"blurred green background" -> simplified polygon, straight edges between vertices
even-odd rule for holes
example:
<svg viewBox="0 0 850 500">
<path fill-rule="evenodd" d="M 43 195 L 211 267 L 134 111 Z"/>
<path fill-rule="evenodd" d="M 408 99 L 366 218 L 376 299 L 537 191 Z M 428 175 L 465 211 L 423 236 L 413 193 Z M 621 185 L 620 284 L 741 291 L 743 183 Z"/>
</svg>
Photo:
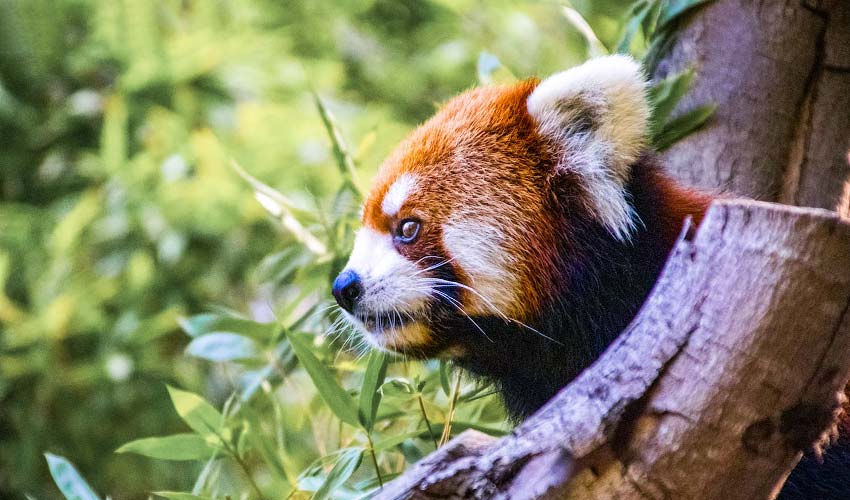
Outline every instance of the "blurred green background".
<svg viewBox="0 0 850 500">
<path fill-rule="evenodd" d="M 320 235 L 323 213 L 356 212 L 356 197 L 340 200 L 338 189 L 343 180 L 311 92 L 318 94 L 334 115 L 358 169 L 358 187 L 364 190 L 381 160 L 404 135 L 433 112 L 437 104 L 485 79 L 497 59 L 517 77 L 544 75 L 574 65 L 587 57 L 587 45 L 575 27 L 565 20 L 560 2 L 373 0 L 0 0 L 0 498 L 59 498 L 42 454 L 49 451 L 70 458 L 96 491 L 118 498 L 145 498 L 151 490 L 189 490 L 204 467 L 204 462 L 164 462 L 113 451 L 128 440 L 186 430 L 169 401 L 166 384 L 193 390 L 220 406 L 234 390 L 235 367 L 185 355 L 189 339 L 181 330 L 177 319 L 224 307 L 261 322 L 271 321 L 299 278 L 275 281 L 269 272 L 294 239 L 254 198 L 251 187 L 229 166 L 233 158 L 254 176 L 288 196 L 306 217 L 308 230 Z M 606 45 L 615 45 L 628 6 L 623 1 L 573 1 Z M 317 408 L 311 398 L 278 390 L 274 409 L 297 421 L 275 420 L 296 435 Z M 326 289 L 332 267 L 311 267 L 319 295 Z M 274 492 L 275 482 L 264 479 L 260 463 L 256 480 Z M 258 417 L 272 419 L 270 407 L 260 406 Z"/>
</svg>

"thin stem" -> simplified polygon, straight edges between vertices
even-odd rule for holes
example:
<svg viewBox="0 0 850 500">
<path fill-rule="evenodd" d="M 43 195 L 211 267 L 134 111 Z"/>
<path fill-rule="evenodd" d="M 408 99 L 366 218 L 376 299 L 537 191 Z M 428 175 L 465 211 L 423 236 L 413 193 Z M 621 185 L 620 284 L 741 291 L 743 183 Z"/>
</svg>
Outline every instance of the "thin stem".
<svg viewBox="0 0 850 500">
<path fill-rule="evenodd" d="M 436 437 L 434 434 L 424 406 L 423 400 L 421 394 L 419 394 L 418 397 L 419 406 L 424 420 L 426 424 L 429 434 L 433 442 L 435 449 L 439 447 Z"/>
<path fill-rule="evenodd" d="M 369 446 L 369 449 L 380 487 L 382 489 L 384 485 L 383 479 L 379 468 L 375 451 L 374 447 L 370 433 L 367 432 L 366 435 Z"/>
<path fill-rule="evenodd" d="M 237 450 L 232 447 L 224 437 L 215 430 L 211 429 L 213 433 L 217 436 L 219 440 L 226 450 L 234 459 L 244 472 L 247 479 L 250 485 L 257 495 L 260 500 L 264 499 L 264 496 L 253 478 L 250 470 L 246 463 L 240 457 Z"/>
<path fill-rule="evenodd" d="M 448 417 L 443 429 L 443 433 L 440 440 L 440 448 L 447 443 L 451 435 L 451 428 L 454 417 L 460 390 L 461 374 L 458 372 L 455 385 L 452 392 L 452 398 L 450 404 Z"/>
<path fill-rule="evenodd" d="M 250 485 L 257 495 L 259 499 L 263 499 L 264 497 L 260 489 L 253 479 L 251 472 L 246 463 L 241 459 L 236 451 L 232 450 L 231 452 L 234 458 L 239 465 L 243 470 Z M 229 451 L 230 447 L 226 445 Z"/>
</svg>

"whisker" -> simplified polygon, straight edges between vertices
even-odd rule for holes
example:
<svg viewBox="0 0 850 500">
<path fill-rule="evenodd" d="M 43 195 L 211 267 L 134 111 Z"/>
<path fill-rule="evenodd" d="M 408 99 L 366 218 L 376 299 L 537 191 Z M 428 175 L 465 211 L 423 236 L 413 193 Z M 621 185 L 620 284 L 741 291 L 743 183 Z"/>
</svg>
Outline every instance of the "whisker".
<svg viewBox="0 0 850 500">
<path fill-rule="evenodd" d="M 420 270 L 412 274 L 413 277 L 420 275 L 426 272 L 432 271 L 449 263 L 455 260 L 455 256 L 451 258 L 444 261 L 431 266 Z M 432 256 L 431 257 L 438 258 L 440 257 Z M 422 259 L 416 263 L 418 264 Z"/>
<path fill-rule="evenodd" d="M 486 305 L 490 308 L 506 322 L 514 323 L 548 340 L 563 346 L 563 343 L 516 319 L 510 317 L 505 314 L 499 309 L 485 296 L 473 288 L 467 285 L 453 281 L 439 278 L 419 278 L 420 281 L 427 282 L 438 283 L 438 285 L 433 285 L 434 288 L 457 287 L 471 292 L 484 301 Z"/>
<path fill-rule="evenodd" d="M 434 292 L 439 295 L 443 297 L 455 306 L 459 312 L 465 316 L 484 336 L 486 339 L 492 343 L 495 343 L 489 335 L 481 328 L 479 324 L 472 319 L 463 309 L 462 305 L 455 299 L 442 292 L 435 290 Z"/>
</svg>

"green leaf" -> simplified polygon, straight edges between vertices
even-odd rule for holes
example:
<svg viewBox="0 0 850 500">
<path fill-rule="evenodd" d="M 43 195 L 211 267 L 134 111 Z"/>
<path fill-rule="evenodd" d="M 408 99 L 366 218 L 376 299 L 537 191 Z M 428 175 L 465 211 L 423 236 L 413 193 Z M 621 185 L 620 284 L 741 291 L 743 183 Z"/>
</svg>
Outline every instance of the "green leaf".
<svg viewBox="0 0 850 500">
<path fill-rule="evenodd" d="M 448 363 L 444 360 L 440 360 L 439 365 L 439 373 L 440 383 L 441 387 L 446 395 L 450 396 L 451 392 L 450 375 L 450 367 Z"/>
<path fill-rule="evenodd" d="M 288 326 L 289 330 L 294 331 L 299 329 L 315 314 L 319 307 L 327 304 L 323 302 L 318 302 L 305 310 L 297 311 L 291 311 L 291 314 L 286 315 L 289 322 L 291 316 L 297 312 L 300 312 L 299 316 L 295 317 Z"/>
<path fill-rule="evenodd" d="M 279 219 L 283 227 L 297 240 L 317 256 L 326 256 L 328 248 L 322 242 L 306 229 L 293 212 L 293 204 L 284 195 L 268 186 L 252 176 L 234 161 L 230 161 L 232 168 L 254 188 L 255 199 L 274 217 Z"/>
<path fill-rule="evenodd" d="M 241 317 L 224 314 L 205 313 L 187 318 L 181 318 L 177 321 L 186 334 L 193 338 L 210 333 L 235 333 L 249 338 L 259 342 L 267 342 L 272 339 L 273 335 L 277 328 L 276 323 L 262 323 Z"/>
<path fill-rule="evenodd" d="M 320 396 L 333 413 L 342 421 L 356 427 L 360 427 L 358 407 L 353 398 L 340 386 L 331 370 L 317 359 L 311 350 L 310 344 L 305 341 L 304 337 L 287 331 L 286 334 L 296 356 L 311 378 Z"/>
<path fill-rule="evenodd" d="M 340 172 L 346 179 L 348 186 L 356 196 L 358 200 L 363 198 L 357 187 L 357 175 L 354 160 L 346 146 L 342 135 L 331 112 L 324 104 L 318 94 L 314 94 L 314 100 L 324 126 L 329 137 L 332 143 L 333 151 Z"/>
<path fill-rule="evenodd" d="M 302 269 L 312 261 L 314 257 L 311 253 L 307 252 L 305 248 L 296 246 L 291 246 L 280 252 L 264 258 L 257 268 L 254 274 L 258 277 L 258 281 L 265 283 L 287 283 L 297 276 L 297 272 Z"/>
<path fill-rule="evenodd" d="M 351 448 L 344 451 L 339 457 L 333 468 L 328 474 L 324 481 L 314 494 L 311 500 L 324 500 L 330 498 L 332 493 L 346 482 L 359 466 L 361 462 L 364 448 Z"/>
<path fill-rule="evenodd" d="M 658 25 L 658 21 L 661 15 L 665 2 L 662 0 L 651 0 L 652 6 L 649 15 L 646 16 L 642 25 L 644 40 L 651 40 L 655 33 Z"/>
<path fill-rule="evenodd" d="M 352 484 L 353 489 L 358 492 L 363 492 L 358 495 L 350 497 L 350 500 L 368 500 L 373 498 L 378 492 L 376 491 L 380 486 L 380 480 L 375 476 L 363 480 L 357 481 Z M 391 474 L 383 473 L 382 475 L 382 479 L 385 484 L 390 481 L 398 477 L 402 474 L 401 472 L 389 473 Z"/>
<path fill-rule="evenodd" d="M 171 500 L 212 500 L 212 498 L 210 497 L 195 495 L 191 493 L 183 492 L 162 491 L 158 491 L 153 493 L 156 495 Z"/>
<path fill-rule="evenodd" d="M 451 425 L 451 435 L 454 436 L 468 429 L 473 429 L 492 436 L 498 437 L 506 435 L 510 431 L 496 427 L 491 427 L 471 422 L 459 421 L 453 421 Z M 432 432 L 437 436 L 441 435 L 445 427 L 445 423 L 432 423 Z M 424 440 L 430 440 L 430 435 L 427 429 L 419 432 L 418 437 Z"/>
<path fill-rule="evenodd" d="M 272 448 L 270 440 L 266 439 L 260 432 L 260 417 L 257 412 L 248 406 L 244 406 L 239 413 L 244 416 L 247 423 L 245 433 L 253 449 L 259 452 L 265 462 L 277 476 L 284 479 L 291 484 L 296 484 L 298 481 L 291 477 L 284 464 L 280 459 L 276 451 Z"/>
<path fill-rule="evenodd" d="M 658 21 L 658 29 L 664 29 L 671 23 L 681 16 L 685 14 L 692 9 L 703 5 L 713 0 L 668 0 L 665 7 L 662 11 Z"/>
<path fill-rule="evenodd" d="M 370 354 L 363 382 L 361 387 L 359 413 L 360 421 L 366 432 L 371 432 L 374 423 L 381 397 L 379 390 L 385 379 L 389 358 L 387 354 L 374 349 Z"/>
<path fill-rule="evenodd" d="M 153 458 L 165 460 L 205 460 L 217 454 L 217 449 L 200 435 L 186 433 L 160 437 L 154 437 L 139 439 L 125 444 L 116 450 L 117 453 L 133 453 Z"/>
<path fill-rule="evenodd" d="M 655 147 L 659 151 L 663 151 L 678 141 L 701 128 L 713 115 L 716 109 L 716 104 L 709 104 L 700 106 L 678 116 L 665 125 L 664 129 L 654 140 Z"/>
<path fill-rule="evenodd" d="M 199 337 L 193 340 L 186 348 L 186 353 L 192 356 L 218 362 L 254 358 L 258 356 L 259 350 L 255 342 L 248 338 L 234 333 L 220 332 L 213 332 Z"/>
<path fill-rule="evenodd" d="M 406 381 L 398 379 L 392 379 L 385 382 L 381 387 L 382 401 L 394 400 L 403 402 L 411 400 L 416 397 L 417 391 Z"/>
<path fill-rule="evenodd" d="M 641 0 L 632 5 L 627 17 L 628 21 L 623 28 L 623 34 L 617 48 L 618 53 L 628 54 L 629 52 L 635 35 L 647 18 L 655 3 L 649 0 Z"/>
<path fill-rule="evenodd" d="M 652 133 L 654 134 L 663 129 L 676 106 L 684 96 L 690 89 L 693 83 L 695 75 L 695 71 L 692 68 L 673 75 L 655 84 L 649 89 L 649 98 L 653 105 L 651 122 L 653 129 Z"/>
<path fill-rule="evenodd" d="M 413 431 L 389 437 L 374 444 L 374 450 L 377 452 L 383 451 L 391 449 L 409 439 L 418 438 L 422 438 L 423 431 L 419 429 Z M 425 434 L 430 441 L 430 436 L 426 430 Z"/>
<path fill-rule="evenodd" d="M 219 315 L 210 313 L 205 313 L 186 318 L 179 318 L 178 323 L 185 333 L 191 337 L 197 337 L 212 330 L 216 321 L 219 319 Z"/>
<path fill-rule="evenodd" d="M 606 55 L 610 52 L 606 46 L 602 43 L 589 24 L 579 12 L 573 8 L 567 5 L 562 8 L 562 12 L 567 20 L 585 39 L 590 57 L 598 57 Z"/>
<path fill-rule="evenodd" d="M 224 424 L 224 417 L 211 405 L 198 395 L 169 386 L 167 387 L 173 404 L 179 416 L 186 422 L 189 427 L 202 436 L 219 436 L 218 432 Z"/>
<path fill-rule="evenodd" d="M 63 457 L 48 453 L 44 453 L 46 458 L 50 472 L 57 486 L 67 500 L 100 500 L 97 495 L 86 482 L 72 464 Z"/>
<path fill-rule="evenodd" d="M 276 369 L 275 362 L 271 362 L 258 370 L 248 370 L 239 376 L 239 385 L 241 389 L 240 398 L 241 402 L 248 402 L 262 386 L 263 382 L 270 380 L 276 373 Z"/>
</svg>

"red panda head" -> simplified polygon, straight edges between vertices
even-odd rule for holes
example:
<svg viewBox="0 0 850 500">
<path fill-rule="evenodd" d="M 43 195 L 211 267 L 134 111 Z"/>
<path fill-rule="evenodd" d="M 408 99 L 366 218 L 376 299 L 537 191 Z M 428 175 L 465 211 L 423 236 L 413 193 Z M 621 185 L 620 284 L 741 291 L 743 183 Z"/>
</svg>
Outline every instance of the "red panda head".
<svg viewBox="0 0 850 500">
<path fill-rule="evenodd" d="M 476 318 L 495 317 L 524 326 L 533 324 L 543 305 L 557 299 L 563 258 L 569 259 L 571 219 L 580 215 L 598 222 L 614 240 L 628 240 L 635 222 L 625 189 L 631 166 L 644 150 L 648 116 L 644 79 L 636 62 L 624 56 L 612 56 L 591 61 L 541 81 L 529 80 L 514 85 L 477 88 L 452 99 L 432 118 L 412 133 L 383 164 L 363 208 L 363 226 L 357 234 L 350 260 L 334 284 L 334 294 L 349 320 L 359 327 L 372 345 L 413 355 L 463 356 L 463 347 L 440 325 L 464 323 L 477 326 Z"/>
</svg>

